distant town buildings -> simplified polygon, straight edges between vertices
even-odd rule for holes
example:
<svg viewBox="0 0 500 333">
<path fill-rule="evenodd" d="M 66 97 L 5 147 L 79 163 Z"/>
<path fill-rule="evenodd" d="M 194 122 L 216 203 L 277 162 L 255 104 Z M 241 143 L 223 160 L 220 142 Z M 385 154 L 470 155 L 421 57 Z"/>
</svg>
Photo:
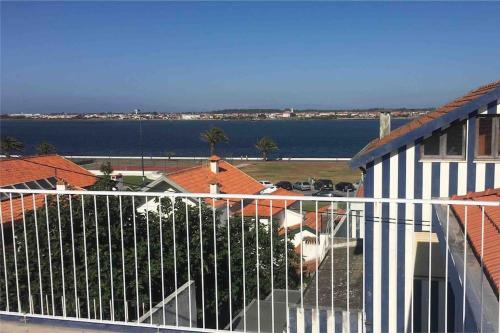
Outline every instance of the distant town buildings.
<svg viewBox="0 0 500 333">
<path fill-rule="evenodd" d="M 307 119 L 373 119 L 377 118 L 380 112 L 390 112 L 394 118 L 414 118 L 425 114 L 432 109 L 380 109 L 376 108 L 372 109 L 348 110 L 295 110 L 291 107 L 283 110 L 275 109 L 237 109 L 203 112 L 189 112 L 185 113 L 163 112 L 142 112 L 138 114 L 132 112 L 122 113 L 28 113 L 0 114 L 0 118 L 5 119 L 48 119 L 101 120 L 183 120 L 187 121 L 192 120 L 252 120 Z"/>
</svg>

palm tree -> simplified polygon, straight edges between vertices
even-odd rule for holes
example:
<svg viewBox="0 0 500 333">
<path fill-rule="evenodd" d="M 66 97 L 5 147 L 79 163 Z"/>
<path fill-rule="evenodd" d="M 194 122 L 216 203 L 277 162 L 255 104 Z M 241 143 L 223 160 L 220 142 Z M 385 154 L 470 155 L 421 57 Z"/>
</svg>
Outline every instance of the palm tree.
<svg viewBox="0 0 500 333">
<path fill-rule="evenodd" d="M 255 146 L 261 153 L 264 161 L 267 161 L 268 157 L 268 154 L 272 151 L 278 150 L 279 149 L 277 145 L 271 138 L 267 137 L 262 137 L 262 138 L 258 140 Z"/>
<path fill-rule="evenodd" d="M 42 155 L 55 154 L 56 152 L 56 147 L 53 145 L 47 142 L 42 142 L 36 146 L 36 150 L 38 155 Z"/>
<path fill-rule="evenodd" d="M 0 149 L 1 153 L 5 155 L 6 157 L 10 157 L 13 152 L 20 152 L 24 150 L 24 145 L 22 142 L 15 138 L 7 136 L 5 136 L 0 139 Z"/>
<path fill-rule="evenodd" d="M 215 152 L 215 145 L 221 142 L 228 142 L 229 139 L 222 129 L 221 129 L 217 127 L 213 127 L 213 128 L 201 133 L 201 140 L 206 142 L 209 144 L 210 154 L 212 156 Z"/>
</svg>

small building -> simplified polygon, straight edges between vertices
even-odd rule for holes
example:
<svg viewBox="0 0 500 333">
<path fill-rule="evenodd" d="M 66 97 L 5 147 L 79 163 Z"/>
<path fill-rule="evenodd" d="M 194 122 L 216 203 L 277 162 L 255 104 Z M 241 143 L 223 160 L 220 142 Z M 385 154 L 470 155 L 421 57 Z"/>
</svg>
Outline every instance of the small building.
<svg viewBox="0 0 500 333">
<path fill-rule="evenodd" d="M 371 142 L 350 160 L 351 167 L 360 168 L 364 176 L 364 195 L 368 198 L 395 198 L 418 199 L 445 198 L 500 187 L 500 80 L 478 88 L 431 112 L 421 116 L 390 132 L 389 116 L 383 115 L 380 137 Z M 422 269 L 419 258 L 425 254 L 419 252 L 428 241 L 428 229 L 439 230 L 438 213 L 430 204 L 381 204 L 366 203 L 364 208 L 365 224 L 364 237 L 367 255 L 365 259 L 366 321 L 374 332 L 408 331 L 412 324 L 422 323 L 421 330 L 427 330 L 427 309 L 411 309 L 412 302 L 419 297 L 425 299 L 429 286 L 425 285 L 427 271 Z M 432 285 L 432 293 L 439 296 L 445 284 L 437 277 L 438 282 Z M 444 327 L 444 317 L 436 314 L 435 328 L 441 331 Z M 435 300 L 432 311 L 442 311 L 444 299 L 440 298 Z M 447 326 L 458 330 L 461 325 L 461 317 L 457 316 Z M 449 303 L 457 304 L 454 308 L 459 308 L 460 297 L 456 293 Z M 439 253 L 439 240 L 434 234 L 432 247 Z M 425 284 L 419 290 L 413 288 L 417 279 Z M 439 255 L 432 263 L 439 265 Z"/>
</svg>

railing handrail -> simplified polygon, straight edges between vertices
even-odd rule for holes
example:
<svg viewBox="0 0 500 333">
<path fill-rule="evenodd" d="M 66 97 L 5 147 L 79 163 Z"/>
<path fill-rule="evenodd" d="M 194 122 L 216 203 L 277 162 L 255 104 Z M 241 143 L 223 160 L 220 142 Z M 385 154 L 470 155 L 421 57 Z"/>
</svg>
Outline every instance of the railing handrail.
<svg viewBox="0 0 500 333">
<path fill-rule="evenodd" d="M 165 192 L 146 192 L 124 191 L 98 191 L 76 190 L 58 190 L 10 189 L 0 188 L 0 193 L 25 194 L 43 194 L 60 195 L 64 194 L 69 195 L 86 195 L 121 196 L 154 197 L 189 198 L 228 199 L 234 199 L 273 200 L 304 201 L 335 202 L 358 203 L 386 203 L 409 204 L 457 205 L 470 206 L 481 206 L 500 207 L 500 202 L 468 200 L 434 199 L 415 199 L 393 198 L 377 198 L 355 197 L 328 197 L 306 196 L 294 196 L 263 194 L 219 194 L 205 193 Z"/>
</svg>

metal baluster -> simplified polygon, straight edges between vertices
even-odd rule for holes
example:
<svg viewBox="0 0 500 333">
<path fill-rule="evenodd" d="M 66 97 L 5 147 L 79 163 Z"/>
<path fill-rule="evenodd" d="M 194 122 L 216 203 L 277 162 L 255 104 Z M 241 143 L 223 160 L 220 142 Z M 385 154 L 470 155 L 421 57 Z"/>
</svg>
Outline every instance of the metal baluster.
<svg viewBox="0 0 500 333">
<path fill-rule="evenodd" d="M 94 211 L 95 219 L 96 241 L 96 252 L 97 256 L 98 276 L 98 283 L 99 305 L 99 317 L 101 321 L 102 319 L 103 312 L 102 307 L 102 295 L 101 280 L 100 259 L 99 235 L 98 221 L 97 210 L 97 202 L 96 195 L 94 195 Z"/>
<path fill-rule="evenodd" d="M 121 248 L 122 266 L 122 275 L 123 291 L 124 313 L 124 319 L 126 323 L 128 320 L 128 311 L 127 304 L 126 287 L 125 266 L 124 234 L 123 229 L 123 217 L 122 200 L 122 196 L 118 196 L 119 201 L 119 205 L 120 223 Z M 161 219 L 160 222 L 161 224 Z"/>
<path fill-rule="evenodd" d="M 174 267 L 174 276 L 175 290 L 177 290 L 178 286 L 177 270 L 176 241 L 176 231 L 175 210 L 175 197 L 171 197 L 172 207 L 172 229 L 173 235 L 172 233 L 173 241 L 173 245 Z M 176 292 L 175 295 L 175 302 L 176 322 L 176 326 L 180 325 L 179 324 L 178 301 L 178 296 Z"/>
<path fill-rule="evenodd" d="M 161 280 L 162 300 L 165 300 L 165 292 L 164 271 L 164 267 L 163 234 L 163 228 L 162 226 L 163 222 L 162 220 L 161 197 L 158 198 L 159 202 L 158 208 L 159 214 L 159 221 L 160 243 L 160 258 Z M 166 325 L 165 318 L 165 303 L 166 302 L 162 301 L 162 321 L 163 325 Z"/>
<path fill-rule="evenodd" d="M 316 199 L 315 204 L 315 237 L 316 235 L 315 244 L 315 253 L 316 251 L 315 266 L 316 271 L 315 274 L 315 280 L 316 288 L 315 293 L 316 315 L 317 325 L 319 325 L 320 316 L 319 315 L 319 243 L 318 222 L 318 202 Z"/>
<path fill-rule="evenodd" d="M 228 250 L 228 262 L 229 294 L 229 305 L 230 327 L 230 331 L 232 331 L 233 330 L 232 325 L 233 320 L 232 311 L 232 285 L 231 264 L 231 251 L 230 224 L 230 219 L 229 204 L 229 200 L 226 200 L 227 218 L 227 228 Z"/>
<path fill-rule="evenodd" d="M 149 201 L 147 195 L 145 198 L 146 219 L 146 223 L 147 245 L 148 267 L 148 278 L 149 300 L 149 309 L 151 312 L 152 308 L 152 292 L 151 287 L 152 283 L 151 278 L 151 265 L 150 244 L 150 238 L 149 217 Z M 150 320 L 150 324 L 152 324 L 152 315 L 151 313 Z M 176 290 L 177 288 L 177 282 L 176 284 Z"/>
<path fill-rule="evenodd" d="M 446 227 L 446 237 L 445 270 L 445 296 L 444 303 L 445 301 L 444 310 L 444 316 L 445 314 L 444 323 L 444 332 L 448 332 L 448 322 L 447 324 L 448 316 L 448 268 L 449 262 L 448 264 L 449 246 L 449 221 L 450 209 L 450 205 L 447 205 Z"/>
<path fill-rule="evenodd" d="M 301 200 L 299 204 L 299 211 L 301 220 L 300 225 L 301 242 L 300 249 L 300 298 L 301 310 L 302 312 L 304 307 L 303 292 L 303 257 L 303 245 L 304 241 L 303 232 L 303 224 L 304 220 L 303 213 L 303 201 Z"/>
<path fill-rule="evenodd" d="M 60 203 L 60 198 L 59 194 L 56 194 L 57 208 L 58 221 L 59 233 L 60 255 L 61 259 L 61 263 L 62 285 L 62 290 L 63 294 L 62 298 L 63 304 L 63 316 L 66 317 L 66 305 L 65 284 L 64 263 L 64 257 L 63 255 L 64 253 L 62 241 L 62 229 L 61 224 Z"/>
<path fill-rule="evenodd" d="M 464 255 L 463 278 L 463 293 L 462 302 L 463 300 L 462 307 L 462 329 L 463 333 L 465 333 L 465 329 L 466 309 L 466 300 L 467 278 L 467 246 L 468 238 L 467 234 L 468 222 L 468 207 L 467 204 L 464 208 L 465 215 L 464 228 L 464 241 L 463 245 L 464 249 Z"/>
<path fill-rule="evenodd" d="M 285 205 L 285 298 L 286 308 L 288 311 L 288 293 L 289 295 L 288 289 L 289 285 L 288 280 L 288 268 L 289 270 L 288 261 L 288 231 L 287 210 L 287 200 L 284 201 Z M 286 317 L 286 330 L 289 330 L 290 327 L 289 314 L 287 310 Z"/>
<path fill-rule="evenodd" d="M 132 196 L 132 202 L 133 220 L 134 252 L 135 276 L 136 294 L 136 311 L 137 321 L 140 317 L 140 305 L 139 294 L 138 277 L 138 273 L 137 252 L 137 240 L 136 219 L 135 198 L 135 196 Z"/>
<path fill-rule="evenodd" d="M 331 287 L 330 285 L 331 291 L 331 312 L 333 328 L 333 331 L 335 331 L 335 323 L 334 294 L 334 252 L 333 254 L 334 246 L 334 224 L 335 220 L 334 215 L 334 207 L 333 202 L 330 202 L 331 217 L 330 230 L 330 235 L 331 239 L 330 250 L 331 272 Z"/>
<path fill-rule="evenodd" d="M 188 301 L 189 311 L 189 326 L 192 327 L 192 315 L 191 311 L 192 307 L 191 294 L 191 283 L 190 254 L 190 246 L 189 225 L 189 216 L 188 201 L 186 197 L 185 200 L 185 207 L 186 213 L 185 211 L 186 225 L 186 231 L 187 247 L 188 271 L 188 280 L 189 286 L 188 284 L 189 297 Z"/>
<path fill-rule="evenodd" d="M 39 242 L 38 221 L 37 213 L 36 200 L 34 193 L 32 196 L 33 208 L 35 223 L 36 249 L 37 247 L 37 258 L 38 270 L 39 282 L 40 300 L 41 314 L 44 315 L 43 296 L 42 276 L 41 271 L 41 266 L 40 249 Z M 1 218 L 1 210 L 0 213 L 0 224 L 2 223 Z M 2 238 L 3 236 L 3 230 L 2 232 Z M 6 266 L 4 264 L 4 270 Z"/>
<path fill-rule="evenodd" d="M 200 270 L 201 274 L 202 296 L 202 319 L 203 327 L 204 329 L 206 325 L 205 318 L 205 299 L 204 278 L 204 267 L 203 246 L 203 234 L 202 221 L 202 217 L 201 198 L 198 198 L 199 218 L 199 222 L 200 244 Z"/>
<path fill-rule="evenodd" d="M 243 281 L 243 322 L 244 330 L 242 331 L 247 332 L 246 311 L 246 274 L 245 253 L 245 230 L 244 223 L 245 225 L 244 216 L 244 202 L 242 198 L 241 201 L 241 219 L 242 241 L 242 250 L 243 278 L 242 283 Z"/>
<path fill-rule="evenodd" d="M 432 216 L 429 222 L 429 227 L 428 238 L 429 246 L 428 267 L 428 309 L 427 307 L 428 314 L 427 323 L 428 327 L 427 328 L 429 333 L 431 332 L 431 303 L 432 275 Z"/>
<path fill-rule="evenodd" d="M 3 261 L 4 279 L 5 283 L 6 303 L 6 311 L 9 312 L 10 310 L 9 294 L 8 285 L 7 266 L 6 262 L 5 247 L 5 241 L 3 223 L 3 211 L 1 205 L 0 206 L 0 227 L 2 243 L 2 253 Z"/>
<path fill-rule="evenodd" d="M 82 227 L 83 231 L 84 253 L 85 275 L 86 288 L 86 292 L 87 312 L 87 316 L 89 320 L 91 318 L 90 311 L 90 303 L 89 290 L 88 269 L 87 248 L 86 226 L 85 219 L 85 212 L 84 195 L 81 195 L 82 213 Z"/>
<path fill-rule="evenodd" d="M 107 211 L 108 229 L 108 243 L 109 253 L 110 275 L 110 285 L 111 299 L 110 316 L 112 321 L 116 320 L 115 319 L 114 310 L 114 291 L 113 270 L 112 249 L 111 224 L 110 217 L 109 200 L 109 196 L 106 196 Z"/>
<path fill-rule="evenodd" d="M 49 221 L 47 196 L 45 193 L 44 197 L 45 207 L 46 218 L 47 238 L 48 247 L 49 255 L 49 274 L 50 278 L 51 294 L 52 314 L 54 317 L 55 313 L 55 300 L 54 296 L 53 279 L 52 258 L 51 248 L 50 233 Z M 14 253 L 15 251 L 15 241 L 14 243 Z M 17 278 L 17 270 L 16 272 L 16 280 Z M 12 207 L 11 205 L 11 209 L 12 211 Z M 14 257 L 15 259 L 15 254 Z"/>
<path fill-rule="evenodd" d="M 484 225 L 485 207 L 481 205 L 481 258 L 481 262 L 480 260 L 481 266 L 481 297 L 480 295 L 481 300 L 480 331 L 481 332 L 483 332 L 483 306 L 484 306 L 483 302 L 484 274 Z"/>
<path fill-rule="evenodd" d="M 73 221 L 72 200 L 71 195 L 68 195 L 69 204 L 70 216 L 70 225 L 72 249 L 72 253 L 73 275 L 74 288 L 75 308 L 75 314 L 77 318 L 78 316 L 78 303 L 77 305 L 78 293 L 76 275 L 76 266 L 75 251 L 74 232 Z"/>
<path fill-rule="evenodd" d="M 258 199 L 256 199 L 255 202 L 255 212 L 256 216 L 255 221 L 256 243 L 256 260 L 257 282 L 257 314 L 258 332 L 260 333 L 260 319 L 261 321 L 260 314 L 260 274 L 259 270 L 260 266 L 259 255 L 259 224 L 258 203 Z"/>
<path fill-rule="evenodd" d="M 214 255 L 215 279 L 215 301 L 216 323 L 216 328 L 218 331 L 219 327 L 218 308 L 218 283 L 217 262 L 217 254 L 216 233 L 216 217 L 215 202 L 215 198 L 212 198 L 212 205 L 213 227 L 213 237 Z"/>
<path fill-rule="evenodd" d="M 349 254 L 350 248 L 350 204 L 351 203 L 347 202 L 347 213 L 346 217 L 347 221 L 347 226 L 346 224 L 347 229 L 346 238 L 347 238 L 346 251 L 346 260 L 347 264 L 346 279 L 347 280 L 346 287 L 346 295 L 347 317 L 347 331 L 350 332 L 350 252 Z"/>
<path fill-rule="evenodd" d="M 26 224 L 25 211 L 24 200 L 24 196 L 25 195 L 21 194 L 21 204 L 22 214 L 23 224 L 23 228 L 25 247 L 25 251 L 26 271 L 27 277 L 28 291 L 29 299 L 28 297 L 29 312 L 32 313 L 31 300 L 32 299 L 31 288 L 29 260 L 29 253 L 27 241 Z"/>
<path fill-rule="evenodd" d="M 274 325 L 275 310 L 274 305 L 274 279 L 273 258 L 274 260 L 273 251 L 273 203 L 271 198 L 270 203 L 270 221 L 269 225 L 270 243 L 270 258 L 271 280 L 271 322 L 272 328 L 271 332 L 275 332 Z M 286 220 L 286 211 L 285 213 L 285 220 Z M 286 222 L 285 223 L 285 230 L 287 226 L 286 227 Z M 288 308 L 288 303 L 286 302 L 287 306 Z"/>
</svg>

